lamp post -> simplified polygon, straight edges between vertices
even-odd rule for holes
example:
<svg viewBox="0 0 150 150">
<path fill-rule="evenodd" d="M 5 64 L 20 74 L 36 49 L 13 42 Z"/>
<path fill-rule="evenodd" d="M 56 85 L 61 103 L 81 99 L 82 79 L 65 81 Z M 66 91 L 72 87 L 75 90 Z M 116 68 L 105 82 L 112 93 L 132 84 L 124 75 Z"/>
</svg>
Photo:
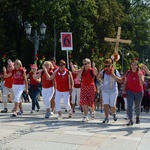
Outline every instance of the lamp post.
<svg viewBox="0 0 150 150">
<path fill-rule="evenodd" d="M 39 51 L 39 41 L 45 38 L 46 26 L 43 22 L 40 26 L 40 35 L 37 34 L 37 30 L 36 29 L 33 36 L 31 36 L 31 30 L 32 26 L 28 23 L 27 22 L 25 26 L 26 34 L 26 38 L 31 41 L 34 45 L 34 63 L 38 64 L 37 63 L 37 58 L 36 60 L 37 54 L 38 49 Z"/>
</svg>

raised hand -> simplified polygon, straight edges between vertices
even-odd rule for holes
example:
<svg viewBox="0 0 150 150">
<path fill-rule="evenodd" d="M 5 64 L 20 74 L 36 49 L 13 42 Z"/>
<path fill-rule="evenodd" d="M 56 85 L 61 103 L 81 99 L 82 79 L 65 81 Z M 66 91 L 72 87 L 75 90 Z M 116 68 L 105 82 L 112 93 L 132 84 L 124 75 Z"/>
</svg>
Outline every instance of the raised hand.
<svg viewBox="0 0 150 150">
<path fill-rule="evenodd" d="M 92 62 L 92 68 L 96 67 L 95 66 L 95 62 Z"/>
<path fill-rule="evenodd" d="M 6 67 L 3 67 L 3 72 L 6 72 Z"/>
<path fill-rule="evenodd" d="M 73 63 L 71 61 L 70 64 L 71 68 L 73 65 Z"/>
</svg>

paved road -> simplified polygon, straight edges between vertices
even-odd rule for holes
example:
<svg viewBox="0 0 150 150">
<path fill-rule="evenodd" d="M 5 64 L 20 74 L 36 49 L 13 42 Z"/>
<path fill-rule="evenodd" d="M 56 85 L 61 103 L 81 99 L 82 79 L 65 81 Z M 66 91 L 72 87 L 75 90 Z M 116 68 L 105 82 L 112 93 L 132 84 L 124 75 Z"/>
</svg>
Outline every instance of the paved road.
<svg viewBox="0 0 150 150">
<path fill-rule="evenodd" d="M 57 115 L 55 114 L 49 119 L 44 119 L 45 112 L 44 107 L 42 102 L 40 102 L 41 108 L 40 112 L 37 112 L 33 114 L 30 113 L 31 103 L 23 103 L 24 114 L 15 118 L 11 117 L 11 109 L 13 108 L 13 104 L 9 104 L 9 112 L 5 114 L 0 113 L 0 150 L 150 150 L 150 118 L 149 113 L 142 113 L 141 118 L 141 124 L 137 125 L 137 123 L 130 127 L 125 126 L 127 122 L 124 118 L 125 116 L 124 112 L 118 113 L 118 121 L 116 122 L 113 121 L 112 116 L 110 116 L 110 122 L 107 124 L 103 124 L 101 123 L 104 117 L 105 116 L 96 110 L 96 118 L 93 120 L 91 120 L 87 123 L 83 123 L 81 122 L 83 115 L 77 108 L 75 113 L 71 119 L 68 119 L 68 115 L 65 111 L 64 107 L 62 105 L 63 119 L 61 120 L 57 120 Z M 4 105 L 0 104 L 0 109 L 2 109 Z"/>
</svg>

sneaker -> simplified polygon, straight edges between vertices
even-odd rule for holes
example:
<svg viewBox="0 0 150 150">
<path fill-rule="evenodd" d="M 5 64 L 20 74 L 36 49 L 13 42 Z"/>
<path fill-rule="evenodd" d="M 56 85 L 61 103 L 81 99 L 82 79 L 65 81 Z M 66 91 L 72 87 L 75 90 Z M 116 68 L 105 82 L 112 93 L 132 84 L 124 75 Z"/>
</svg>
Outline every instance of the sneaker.
<svg viewBox="0 0 150 150">
<path fill-rule="evenodd" d="M 35 110 L 31 110 L 31 113 L 35 113 Z"/>
<path fill-rule="evenodd" d="M 105 118 L 102 123 L 108 123 L 109 121 L 109 119 L 107 118 Z"/>
<path fill-rule="evenodd" d="M 95 114 L 93 112 L 91 115 L 91 119 L 94 119 L 95 118 Z"/>
<path fill-rule="evenodd" d="M 18 115 L 15 113 L 14 113 L 10 116 L 15 117 Z"/>
<path fill-rule="evenodd" d="M 103 113 L 103 110 L 101 108 L 100 113 Z"/>
<path fill-rule="evenodd" d="M 49 118 L 50 117 L 50 113 L 49 112 L 45 114 L 45 118 Z"/>
<path fill-rule="evenodd" d="M 60 120 L 62 119 L 62 115 L 58 115 L 57 119 Z"/>
<path fill-rule="evenodd" d="M 75 110 L 73 108 L 73 113 L 75 113 Z"/>
<path fill-rule="evenodd" d="M 52 111 L 49 113 L 52 115 L 54 115 L 54 112 Z"/>
<path fill-rule="evenodd" d="M 88 117 L 83 117 L 82 122 L 88 122 L 89 118 L 88 120 Z"/>
<path fill-rule="evenodd" d="M 23 114 L 23 110 L 22 110 L 18 112 L 17 111 L 17 115 L 22 115 Z"/>
<path fill-rule="evenodd" d="M 128 115 L 126 115 L 125 120 L 128 120 L 129 119 Z"/>
<path fill-rule="evenodd" d="M 37 109 L 37 111 L 38 113 L 40 109 Z"/>
<path fill-rule="evenodd" d="M 118 117 L 117 119 L 116 114 L 113 114 L 113 120 L 116 121 L 117 121 Z"/>
<path fill-rule="evenodd" d="M 140 124 L 140 120 L 139 117 L 136 117 L 136 124 Z"/>
<path fill-rule="evenodd" d="M 8 111 L 7 107 L 6 109 L 5 107 L 2 111 L 1 109 L 1 113 L 7 113 Z"/>
<path fill-rule="evenodd" d="M 127 126 L 129 126 L 133 125 L 133 121 L 131 119 L 127 124 Z"/>
<path fill-rule="evenodd" d="M 69 110 L 69 116 L 67 117 L 72 118 L 72 110 Z"/>
</svg>

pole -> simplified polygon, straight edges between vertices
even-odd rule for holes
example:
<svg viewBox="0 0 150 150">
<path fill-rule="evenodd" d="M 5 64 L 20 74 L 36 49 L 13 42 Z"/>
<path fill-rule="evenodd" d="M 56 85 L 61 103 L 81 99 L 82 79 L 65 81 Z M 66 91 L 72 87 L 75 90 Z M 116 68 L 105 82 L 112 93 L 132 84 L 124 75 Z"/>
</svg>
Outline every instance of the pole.
<svg viewBox="0 0 150 150">
<path fill-rule="evenodd" d="M 33 37 L 34 47 L 35 48 L 34 51 L 34 63 L 37 64 L 37 52 L 39 49 L 39 38 L 37 34 L 37 30 L 35 30 L 35 33 Z"/>
<path fill-rule="evenodd" d="M 57 44 L 56 46 L 57 35 L 55 25 L 56 27 L 56 18 L 54 21 L 54 56 L 56 59 L 56 48 Z"/>
<path fill-rule="evenodd" d="M 66 50 L 67 56 L 67 67 L 69 71 L 69 59 L 68 54 L 68 50 Z"/>
</svg>

